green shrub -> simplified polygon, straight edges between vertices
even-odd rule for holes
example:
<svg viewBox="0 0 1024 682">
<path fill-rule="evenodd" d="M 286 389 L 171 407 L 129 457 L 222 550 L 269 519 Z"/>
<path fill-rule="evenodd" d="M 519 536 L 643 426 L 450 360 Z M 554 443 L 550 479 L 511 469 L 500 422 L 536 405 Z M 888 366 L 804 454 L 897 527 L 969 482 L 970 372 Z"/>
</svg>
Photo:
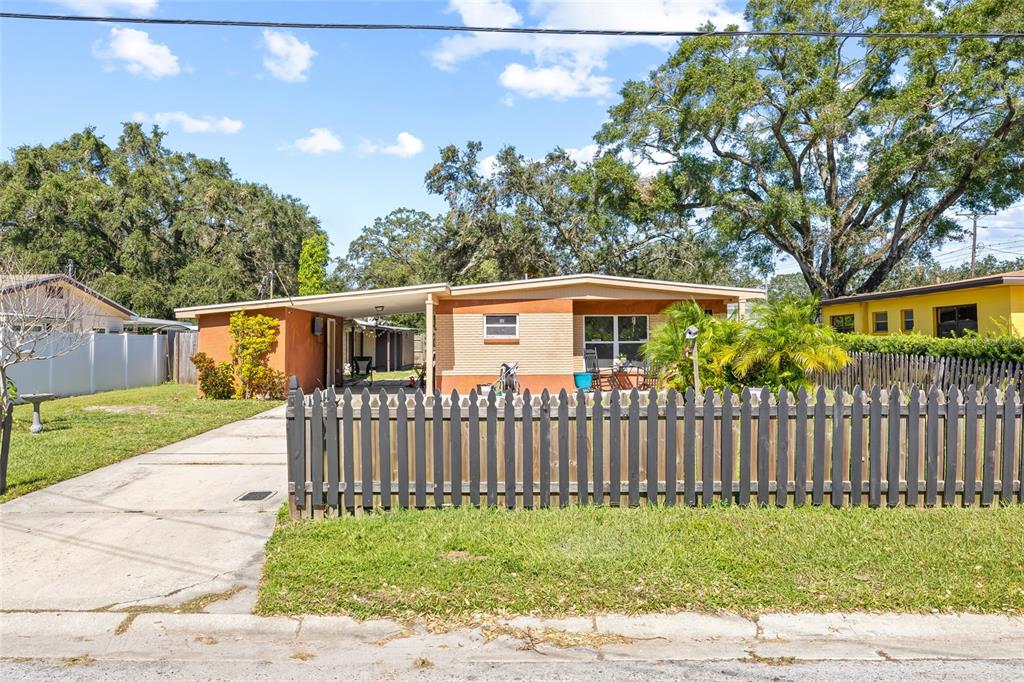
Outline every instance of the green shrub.
<svg viewBox="0 0 1024 682">
<path fill-rule="evenodd" d="M 234 391 L 234 383 L 233 372 L 231 364 L 226 362 L 216 363 L 205 352 L 198 352 L 190 358 L 197 370 L 199 385 L 203 395 L 206 399 L 223 400 L 231 398 Z"/>
<path fill-rule="evenodd" d="M 264 315 L 248 315 L 242 310 L 231 315 L 229 322 L 229 329 L 233 342 L 231 349 L 232 364 L 238 377 L 238 384 L 235 390 L 235 397 L 244 399 L 257 398 L 279 399 L 285 396 L 285 375 L 281 372 L 271 369 L 268 365 L 268 357 L 275 348 L 279 332 L 278 319 Z"/>
<path fill-rule="evenodd" d="M 839 342 L 848 352 L 871 352 L 889 354 L 924 355 L 992 361 L 1024 361 L 1024 338 L 1009 334 L 994 336 L 971 335 L 957 338 L 940 338 L 913 333 L 878 336 L 858 334 L 839 334 Z"/>
<path fill-rule="evenodd" d="M 691 342 L 685 339 L 685 329 L 692 325 L 697 327 L 698 366 L 702 387 L 722 391 L 726 386 L 738 391 L 744 386 L 766 386 L 774 390 L 782 386 L 792 391 L 810 384 L 810 378 L 815 372 L 840 370 L 850 359 L 838 342 L 837 335 L 831 328 L 816 323 L 817 305 L 816 300 L 790 296 L 755 304 L 751 320 L 744 321 L 713 317 L 704 313 L 695 303 L 674 304 L 666 310 L 667 323 L 654 331 L 644 347 L 644 353 L 658 374 L 660 384 L 683 390 L 693 385 Z"/>
<path fill-rule="evenodd" d="M 685 390 L 693 385 L 693 369 L 690 349 L 693 342 L 685 338 L 685 331 L 690 326 L 697 326 L 698 370 L 703 388 L 711 388 L 720 393 L 726 386 L 733 387 L 739 385 L 739 379 L 732 371 L 730 350 L 735 347 L 742 323 L 734 319 L 716 318 L 706 314 L 695 302 L 674 304 L 665 310 L 666 323 L 653 330 L 643 349 L 644 355 L 658 376 L 661 385 L 679 390 Z"/>
</svg>

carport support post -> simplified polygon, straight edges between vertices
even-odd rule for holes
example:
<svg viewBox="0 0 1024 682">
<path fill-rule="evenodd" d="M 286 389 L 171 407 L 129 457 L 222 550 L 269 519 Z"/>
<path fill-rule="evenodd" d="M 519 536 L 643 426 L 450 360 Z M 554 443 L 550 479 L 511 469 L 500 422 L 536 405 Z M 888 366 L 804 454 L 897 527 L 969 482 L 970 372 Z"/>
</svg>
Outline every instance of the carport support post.
<svg viewBox="0 0 1024 682">
<path fill-rule="evenodd" d="M 427 296 L 425 304 L 425 315 L 426 319 L 425 334 L 424 364 L 426 385 L 426 395 L 433 395 L 434 391 L 434 299 L 432 294 Z"/>
</svg>

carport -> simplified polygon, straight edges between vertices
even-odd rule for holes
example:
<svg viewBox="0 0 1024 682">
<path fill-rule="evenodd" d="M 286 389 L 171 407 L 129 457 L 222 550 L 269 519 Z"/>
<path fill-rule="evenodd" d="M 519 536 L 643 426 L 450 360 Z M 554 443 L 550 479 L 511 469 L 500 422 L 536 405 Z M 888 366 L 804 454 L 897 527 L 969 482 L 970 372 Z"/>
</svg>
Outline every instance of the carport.
<svg viewBox="0 0 1024 682">
<path fill-rule="evenodd" d="M 270 359 L 270 367 L 298 378 L 304 390 L 342 385 L 342 362 L 345 357 L 343 321 L 358 318 L 378 318 L 398 314 L 424 313 L 426 321 L 424 359 L 427 392 L 434 390 L 434 308 L 438 296 L 449 291 L 447 284 L 425 284 L 406 287 L 335 293 L 309 296 L 280 298 L 184 308 L 175 311 L 176 319 L 196 319 L 199 329 L 199 350 L 208 354 L 217 362 L 230 360 L 230 339 L 228 324 L 231 314 L 243 310 L 248 313 L 269 315 L 280 320 L 278 344 Z"/>
</svg>

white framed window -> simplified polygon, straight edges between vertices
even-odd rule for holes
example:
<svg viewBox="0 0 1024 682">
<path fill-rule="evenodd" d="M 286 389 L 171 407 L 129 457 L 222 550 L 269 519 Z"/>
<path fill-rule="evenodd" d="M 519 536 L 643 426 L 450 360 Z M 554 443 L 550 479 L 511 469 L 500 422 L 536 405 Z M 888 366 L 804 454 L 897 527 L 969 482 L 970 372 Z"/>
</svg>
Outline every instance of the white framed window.
<svg viewBox="0 0 1024 682">
<path fill-rule="evenodd" d="M 641 347 L 648 338 L 648 317 L 644 315 L 627 315 L 623 316 L 584 316 L 584 345 L 587 350 L 596 350 L 599 364 L 607 367 L 620 355 L 631 361 L 642 361 Z"/>
<path fill-rule="evenodd" d="M 484 315 L 484 339 L 518 339 L 518 315 L 514 314 L 491 315 Z"/>
</svg>

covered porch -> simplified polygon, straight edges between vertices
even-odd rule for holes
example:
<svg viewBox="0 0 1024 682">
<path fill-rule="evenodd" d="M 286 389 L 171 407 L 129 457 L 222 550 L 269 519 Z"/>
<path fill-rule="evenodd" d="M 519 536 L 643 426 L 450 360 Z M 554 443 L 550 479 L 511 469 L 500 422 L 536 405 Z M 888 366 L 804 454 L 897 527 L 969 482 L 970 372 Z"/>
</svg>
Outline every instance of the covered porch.
<svg viewBox="0 0 1024 682">
<path fill-rule="evenodd" d="M 293 299 L 291 306 L 325 318 L 325 349 L 324 386 L 342 387 L 352 384 L 345 367 L 358 358 L 372 362 L 375 372 L 393 372 L 399 370 L 414 370 L 412 329 L 385 323 L 380 318 L 402 314 L 424 314 L 426 323 L 422 364 L 426 392 L 432 392 L 434 388 L 434 350 L 433 346 L 434 308 L 438 295 L 449 291 L 446 284 L 431 284 L 389 289 L 346 292 Z M 374 388 L 397 389 L 402 381 L 374 381 Z M 339 325 L 334 323 L 334 317 L 344 321 Z"/>
</svg>

